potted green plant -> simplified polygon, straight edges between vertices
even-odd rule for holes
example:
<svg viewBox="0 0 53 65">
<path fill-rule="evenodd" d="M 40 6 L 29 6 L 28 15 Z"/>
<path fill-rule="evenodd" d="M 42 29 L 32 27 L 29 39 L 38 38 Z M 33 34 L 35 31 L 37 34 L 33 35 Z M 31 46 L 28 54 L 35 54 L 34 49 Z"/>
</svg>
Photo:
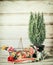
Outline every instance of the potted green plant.
<svg viewBox="0 0 53 65">
<path fill-rule="evenodd" d="M 45 27 L 44 20 L 43 13 L 39 14 L 41 13 L 35 13 L 35 14 L 31 12 L 30 20 L 29 25 L 29 38 L 33 45 L 37 45 L 35 46 L 39 45 L 43 44 L 43 43 L 45 39 Z"/>
<path fill-rule="evenodd" d="M 33 55 L 36 56 L 37 56 L 37 60 L 42 59 L 43 58 L 42 53 L 42 52 L 44 49 L 44 45 L 42 45 L 45 39 L 45 27 L 44 20 L 43 13 L 35 13 L 35 14 L 31 12 L 30 20 L 29 25 L 29 38 L 32 43 L 32 44 L 38 48 L 40 48 L 36 51 L 37 53 Z M 35 50 L 36 50 L 36 49 L 35 48 Z"/>
</svg>

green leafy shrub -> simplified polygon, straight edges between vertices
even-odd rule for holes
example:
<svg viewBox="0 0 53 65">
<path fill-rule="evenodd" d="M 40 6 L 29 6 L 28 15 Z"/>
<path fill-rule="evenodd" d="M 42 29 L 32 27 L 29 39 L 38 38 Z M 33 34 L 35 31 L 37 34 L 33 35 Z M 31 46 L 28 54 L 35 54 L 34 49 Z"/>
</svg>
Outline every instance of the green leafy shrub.
<svg viewBox="0 0 53 65">
<path fill-rule="evenodd" d="M 31 42 L 35 45 L 41 45 L 43 42 L 45 38 L 45 27 L 44 20 L 43 13 L 35 13 L 35 14 L 31 12 L 31 14 L 29 24 L 29 37 Z"/>
</svg>

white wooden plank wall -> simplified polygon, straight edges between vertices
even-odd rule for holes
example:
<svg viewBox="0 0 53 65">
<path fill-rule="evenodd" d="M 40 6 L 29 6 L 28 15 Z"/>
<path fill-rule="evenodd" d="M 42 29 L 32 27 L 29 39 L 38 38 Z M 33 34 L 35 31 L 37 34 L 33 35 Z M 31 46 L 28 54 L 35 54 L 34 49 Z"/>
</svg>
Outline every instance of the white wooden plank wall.
<svg viewBox="0 0 53 65">
<path fill-rule="evenodd" d="M 33 13 L 38 12 L 43 12 L 44 14 L 44 21 L 46 25 L 46 38 L 44 42 L 45 45 L 49 47 L 52 46 L 53 46 L 53 2 L 51 1 L 0 1 L 0 47 L 3 45 L 15 46 L 13 47 L 17 48 L 18 47 L 19 39 L 21 36 L 23 40 L 23 44 L 25 48 L 26 47 L 29 46 L 31 42 L 30 41 L 28 35 L 28 27 L 30 15 L 30 12 L 35 12 Z M 0 51 L 0 57 L 5 57 L 6 58 L 8 56 L 8 52 L 4 51 Z M 49 50 L 51 50 L 50 47 Z M 2 58 L 1 61 L 2 63 Z M 53 51 L 53 48 L 52 49 Z"/>
</svg>

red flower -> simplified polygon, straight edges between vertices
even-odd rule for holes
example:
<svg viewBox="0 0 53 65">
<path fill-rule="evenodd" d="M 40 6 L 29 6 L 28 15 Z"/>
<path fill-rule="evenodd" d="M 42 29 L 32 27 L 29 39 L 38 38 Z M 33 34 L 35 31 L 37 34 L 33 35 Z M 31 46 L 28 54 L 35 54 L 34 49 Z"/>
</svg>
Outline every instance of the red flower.
<svg viewBox="0 0 53 65">
<path fill-rule="evenodd" d="M 26 58 L 26 54 L 24 54 L 23 53 L 22 58 Z"/>
<path fill-rule="evenodd" d="M 14 61 L 14 58 L 11 56 L 9 56 L 8 59 L 8 61 Z"/>
</svg>

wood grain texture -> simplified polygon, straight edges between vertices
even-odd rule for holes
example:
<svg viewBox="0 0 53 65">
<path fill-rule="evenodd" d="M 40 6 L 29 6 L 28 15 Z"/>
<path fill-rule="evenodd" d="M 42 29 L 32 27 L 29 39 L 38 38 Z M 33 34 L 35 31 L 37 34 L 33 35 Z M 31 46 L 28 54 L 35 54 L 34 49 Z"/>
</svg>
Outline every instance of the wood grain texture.
<svg viewBox="0 0 53 65">
<path fill-rule="evenodd" d="M 46 27 L 46 38 L 43 44 L 45 44 L 46 48 L 45 46 L 46 51 L 51 52 L 49 53 L 53 52 L 53 0 L 48 0 L 50 1 L 46 0 L 40 0 L 36 1 L 38 0 L 32 0 L 34 1 L 31 0 L 27 1 L 29 0 L 23 1 L 10 0 L 8 1 L 0 1 L 0 65 L 15 65 L 11 63 L 9 63 L 7 62 L 7 58 L 9 54 L 7 53 L 9 52 L 3 51 L 1 49 L 2 45 L 14 46 L 16 49 L 18 46 L 18 45 L 20 37 L 22 37 L 23 41 L 23 45 L 24 47 L 28 47 L 31 43 L 28 36 L 28 26 L 29 24 L 30 12 L 36 13 L 35 12 L 37 13 L 38 12 L 42 13 L 43 11 L 44 15 L 44 20 Z M 46 59 L 44 62 L 32 63 L 29 64 L 31 65 L 53 65 L 53 61 L 51 58 L 47 63 Z M 28 65 L 26 64 L 19 64 L 22 65 Z"/>
</svg>

